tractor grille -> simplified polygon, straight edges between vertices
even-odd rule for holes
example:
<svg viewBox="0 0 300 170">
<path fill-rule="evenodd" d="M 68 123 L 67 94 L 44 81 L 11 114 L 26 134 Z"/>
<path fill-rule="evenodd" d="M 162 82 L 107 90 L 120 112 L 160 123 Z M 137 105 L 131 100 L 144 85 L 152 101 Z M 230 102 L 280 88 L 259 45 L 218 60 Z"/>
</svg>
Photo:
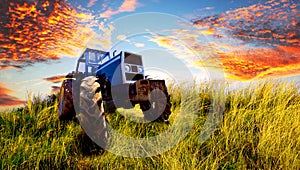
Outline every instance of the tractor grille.
<svg viewBox="0 0 300 170">
<path fill-rule="evenodd" d="M 130 67 L 132 68 L 132 72 L 138 72 L 138 68 L 139 67 L 135 66 Z"/>
</svg>

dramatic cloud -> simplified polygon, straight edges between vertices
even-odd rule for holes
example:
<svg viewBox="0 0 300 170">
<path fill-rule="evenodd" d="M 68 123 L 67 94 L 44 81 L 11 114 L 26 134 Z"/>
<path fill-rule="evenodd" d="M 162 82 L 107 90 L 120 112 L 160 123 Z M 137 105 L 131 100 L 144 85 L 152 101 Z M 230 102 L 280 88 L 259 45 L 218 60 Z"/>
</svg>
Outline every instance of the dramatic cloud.
<svg viewBox="0 0 300 170">
<path fill-rule="evenodd" d="M 87 13 L 80 13 L 65 0 L 51 0 L 29 1 L 10 0 L 8 1 L 1 2 L 0 9 L 0 68 L 2 69 L 14 67 L 14 68 L 18 68 L 26 66 L 36 62 L 58 59 L 63 56 L 77 57 L 79 51 L 84 48 L 86 43 L 94 34 L 91 24 L 94 24 L 92 15 Z"/>
<path fill-rule="evenodd" d="M 261 3 L 255 4 L 250 6 L 227 11 L 223 13 L 217 15 L 209 16 L 201 18 L 195 20 L 194 23 L 197 27 L 208 30 L 212 34 L 217 36 L 221 35 L 224 31 L 236 38 L 238 38 L 247 42 L 251 42 L 270 45 L 277 44 L 292 46 L 300 46 L 300 18 L 299 5 L 293 1 L 280 0 L 281 2 L 272 0 L 265 3 Z"/>
<path fill-rule="evenodd" d="M 295 75 L 300 73 L 300 18 L 299 5 L 293 1 L 288 1 L 284 0 L 278 1 L 271 0 L 264 3 L 260 3 L 245 7 L 227 11 L 221 14 L 199 18 L 193 22 L 196 27 L 200 28 L 200 34 L 212 37 L 213 42 L 202 46 L 209 46 L 216 52 L 205 61 L 199 61 L 199 63 L 208 62 L 214 67 L 219 67 L 221 66 L 212 64 L 216 58 L 220 59 L 228 78 L 231 78 L 245 81 L 257 78 L 262 78 L 282 76 Z M 199 44 L 194 50 L 199 51 L 203 50 Z"/>
<path fill-rule="evenodd" d="M 100 17 L 105 18 L 109 18 L 114 15 L 124 12 L 131 12 L 135 11 L 135 9 L 139 6 L 139 2 L 138 4 L 137 0 L 124 0 L 124 1 L 119 8 L 115 10 L 111 8 L 110 8 L 102 13 L 101 12 Z"/>
<path fill-rule="evenodd" d="M 64 75 L 59 75 L 50 77 L 46 78 L 43 78 L 43 80 L 54 83 L 59 83 L 66 79 L 66 76 Z"/>
<path fill-rule="evenodd" d="M 6 88 L 1 85 L 0 86 L 0 106 L 12 106 L 21 105 L 26 103 L 26 101 L 24 101 L 10 95 L 8 95 L 14 91 L 11 90 Z"/>
<path fill-rule="evenodd" d="M 249 80 L 255 78 L 280 77 L 280 76 L 295 75 L 300 73 L 300 49 L 291 47 L 283 46 L 279 46 L 273 49 L 271 48 L 259 48 L 247 50 L 238 50 L 231 52 L 219 52 L 219 55 L 222 62 L 225 70 L 229 78 L 237 79 L 242 81 Z"/>
<path fill-rule="evenodd" d="M 248 81 L 257 78 L 266 78 L 282 76 L 295 75 L 300 73 L 300 48 L 298 47 L 290 46 L 274 45 L 274 47 L 251 47 L 246 44 L 242 45 L 238 43 L 236 44 L 226 44 L 230 40 L 222 38 L 222 40 L 213 42 L 209 41 L 204 41 L 203 38 L 198 38 L 202 35 L 202 31 L 178 30 L 174 30 L 172 34 L 177 36 L 165 36 L 153 34 L 149 41 L 154 42 L 160 46 L 166 48 L 176 56 L 181 59 L 188 62 L 191 65 L 198 67 L 208 67 L 212 69 L 220 69 L 224 70 L 227 78 L 244 81 Z"/>
</svg>

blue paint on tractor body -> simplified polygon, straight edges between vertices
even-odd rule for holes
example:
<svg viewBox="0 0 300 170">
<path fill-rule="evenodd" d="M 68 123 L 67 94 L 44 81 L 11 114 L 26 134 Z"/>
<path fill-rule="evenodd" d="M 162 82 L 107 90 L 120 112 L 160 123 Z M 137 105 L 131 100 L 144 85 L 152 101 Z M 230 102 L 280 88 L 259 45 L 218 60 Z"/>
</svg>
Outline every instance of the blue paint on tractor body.
<svg viewBox="0 0 300 170">
<path fill-rule="evenodd" d="M 136 54 L 131 53 L 122 51 L 116 55 L 111 56 L 111 53 L 109 52 L 98 50 L 87 48 L 82 54 L 78 60 L 76 70 L 77 73 L 82 73 L 86 76 L 94 76 L 99 77 L 104 74 L 110 81 L 112 86 L 116 86 L 124 84 L 132 83 L 140 79 L 144 79 L 144 69 L 141 56 Z M 83 65 L 82 67 L 81 69 L 81 65 Z M 125 66 L 127 69 L 126 71 Z"/>
</svg>

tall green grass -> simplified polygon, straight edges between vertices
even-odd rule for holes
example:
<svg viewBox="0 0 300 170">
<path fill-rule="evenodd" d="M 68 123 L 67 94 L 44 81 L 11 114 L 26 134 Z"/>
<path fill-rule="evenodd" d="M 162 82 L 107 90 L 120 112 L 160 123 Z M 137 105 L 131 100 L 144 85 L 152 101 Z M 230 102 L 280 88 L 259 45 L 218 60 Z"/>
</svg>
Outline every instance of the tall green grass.
<svg viewBox="0 0 300 170">
<path fill-rule="evenodd" d="M 65 122 L 58 121 L 57 114 L 57 104 L 55 100 L 48 102 L 42 101 L 38 97 L 33 100 L 29 100 L 26 107 L 7 113 L 0 113 L 0 169 L 51 169 L 55 168 L 72 169 L 88 169 L 92 168 L 99 169 L 300 169 L 300 87 L 293 83 L 286 83 L 274 81 L 267 81 L 263 83 L 255 83 L 246 88 L 233 90 L 226 94 L 224 117 L 207 141 L 200 143 L 199 138 L 210 109 L 210 105 L 214 96 L 211 85 L 200 85 L 188 90 L 180 86 L 173 86 L 170 90 L 172 95 L 171 99 L 173 104 L 170 124 L 156 123 L 140 124 L 126 119 L 121 113 L 129 114 L 136 111 L 118 109 L 118 111 L 109 115 L 108 120 L 111 126 L 121 133 L 134 137 L 143 138 L 156 135 L 165 131 L 173 125 L 178 114 L 185 111 L 193 111 L 196 116 L 196 120 L 187 136 L 173 148 L 159 155 L 145 158 L 131 158 L 119 156 L 102 150 L 82 135 L 82 130 L 79 124 L 73 121 Z M 183 108 L 181 106 L 189 107 L 189 109 Z"/>
</svg>

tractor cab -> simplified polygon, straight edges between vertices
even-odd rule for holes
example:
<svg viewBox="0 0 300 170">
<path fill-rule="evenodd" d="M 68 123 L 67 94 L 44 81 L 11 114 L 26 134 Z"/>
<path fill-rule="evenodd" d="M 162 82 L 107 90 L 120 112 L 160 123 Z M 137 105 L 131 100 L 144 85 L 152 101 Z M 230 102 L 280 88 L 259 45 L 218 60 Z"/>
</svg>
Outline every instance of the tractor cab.
<svg viewBox="0 0 300 170">
<path fill-rule="evenodd" d="M 83 77 L 95 75 L 97 69 L 101 64 L 110 59 L 110 55 L 109 52 L 105 52 L 105 51 L 91 49 L 87 48 L 82 54 L 79 58 L 77 63 L 76 70 L 75 72 L 78 74 L 82 74 L 85 76 Z"/>
</svg>

